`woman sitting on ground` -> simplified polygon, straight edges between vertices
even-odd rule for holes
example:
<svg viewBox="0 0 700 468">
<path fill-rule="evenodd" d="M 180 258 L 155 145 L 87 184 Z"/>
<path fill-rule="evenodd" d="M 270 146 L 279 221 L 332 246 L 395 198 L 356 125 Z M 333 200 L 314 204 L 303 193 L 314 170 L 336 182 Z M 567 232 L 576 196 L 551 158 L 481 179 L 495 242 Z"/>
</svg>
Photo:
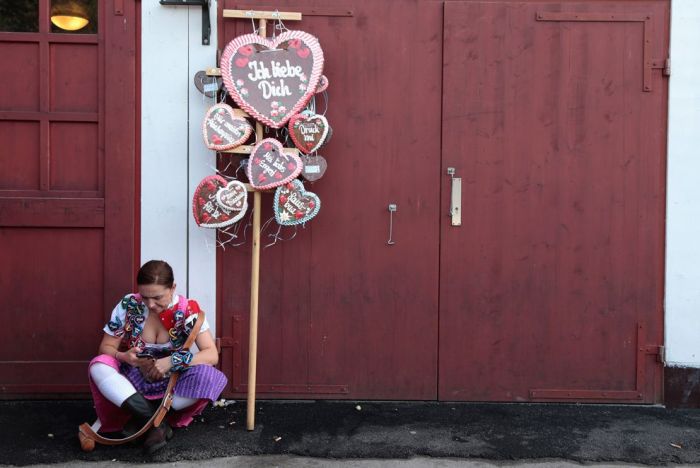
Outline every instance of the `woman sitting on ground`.
<svg viewBox="0 0 700 468">
<path fill-rule="evenodd" d="M 164 261 L 152 260 L 143 265 L 137 275 L 138 293 L 126 295 L 114 309 L 99 347 L 100 355 L 91 361 L 89 369 L 91 389 L 102 432 L 115 432 L 123 429 L 126 422 L 131 419 L 134 432 L 146 424 L 157 409 L 166 389 L 170 372 L 181 372 L 174 390 L 174 397 L 167 421 L 175 427 L 186 427 L 196 415 L 200 414 L 208 402 L 216 400 L 227 384 L 226 376 L 214 367 L 218 361 L 218 355 L 207 321 L 203 321 L 195 342 L 199 351 L 194 354 L 180 350 L 192 328 L 192 318 L 200 311 L 197 302 L 176 294 L 172 268 Z M 163 447 L 172 436 L 172 428 L 164 421 L 160 426 L 151 428 L 145 435 L 144 447 L 150 454 Z"/>
</svg>

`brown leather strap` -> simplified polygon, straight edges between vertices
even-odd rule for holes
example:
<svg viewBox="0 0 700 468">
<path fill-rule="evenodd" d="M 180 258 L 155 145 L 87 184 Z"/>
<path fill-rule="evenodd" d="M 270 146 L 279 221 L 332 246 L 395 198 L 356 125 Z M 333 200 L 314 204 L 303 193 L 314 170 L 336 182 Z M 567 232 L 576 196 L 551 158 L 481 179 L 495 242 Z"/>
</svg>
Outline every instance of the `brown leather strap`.
<svg viewBox="0 0 700 468">
<path fill-rule="evenodd" d="M 138 431 L 134 434 L 125 438 L 117 439 L 106 438 L 96 433 L 89 424 L 84 423 L 79 426 L 79 438 L 84 451 L 88 451 L 93 449 L 86 450 L 86 447 L 90 447 L 89 441 L 93 441 L 105 445 L 118 445 L 130 442 L 138 438 L 152 427 L 150 426 L 159 427 L 162 421 L 170 408 L 173 398 L 173 390 L 180 374 L 179 372 L 174 372 L 170 376 L 167 388 L 158 408 L 146 424 Z M 204 311 L 200 311 L 197 315 L 197 319 L 195 324 L 181 350 L 189 351 L 201 328 L 205 315 Z"/>
</svg>

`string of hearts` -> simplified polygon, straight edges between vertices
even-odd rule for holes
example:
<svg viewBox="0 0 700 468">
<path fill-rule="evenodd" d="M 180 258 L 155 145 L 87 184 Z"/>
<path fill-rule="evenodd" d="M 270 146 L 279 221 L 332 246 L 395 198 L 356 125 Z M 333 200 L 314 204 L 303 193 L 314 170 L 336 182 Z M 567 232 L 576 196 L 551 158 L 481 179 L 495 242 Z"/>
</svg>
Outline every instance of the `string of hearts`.
<svg viewBox="0 0 700 468">
<path fill-rule="evenodd" d="M 240 163 L 233 178 L 226 175 L 231 164 L 230 159 L 223 171 L 213 167 L 216 174 L 204 178 L 196 188 L 193 198 L 193 216 L 198 226 L 218 229 L 217 241 L 222 248 L 227 244 L 235 245 L 234 240 L 239 238 L 240 224 L 248 208 L 247 191 L 244 184 L 235 178 L 243 166 L 252 187 L 258 190 L 275 190 L 273 201 L 274 216 L 265 223 L 264 228 L 270 225 L 273 218 L 279 226 L 276 233 L 268 235 L 273 238 L 272 245 L 281 240 L 290 240 L 297 234 L 284 238 L 280 233 L 283 226 L 302 226 L 318 214 L 321 204 L 319 196 L 306 190 L 298 175 L 313 183 L 324 175 L 328 163 L 317 151 L 331 139 L 332 129 L 325 116 L 328 105 L 328 78 L 322 74 L 323 53 L 316 38 L 302 31 L 290 31 L 284 28 L 284 32 L 270 39 L 254 34 L 239 36 L 227 45 L 221 59 L 223 90 L 221 101 L 212 106 L 206 113 L 202 126 L 202 132 L 205 145 L 219 154 L 246 143 L 254 133 L 252 125 L 224 102 L 227 94 L 250 116 L 284 136 L 285 144 L 290 140 L 302 155 L 287 150 L 277 139 L 267 138 L 255 143 L 246 164 Z M 316 114 L 316 93 L 325 97 L 325 108 L 322 114 Z M 248 222 L 242 230 L 245 243 Z M 212 81 L 208 90 L 216 85 Z"/>
</svg>

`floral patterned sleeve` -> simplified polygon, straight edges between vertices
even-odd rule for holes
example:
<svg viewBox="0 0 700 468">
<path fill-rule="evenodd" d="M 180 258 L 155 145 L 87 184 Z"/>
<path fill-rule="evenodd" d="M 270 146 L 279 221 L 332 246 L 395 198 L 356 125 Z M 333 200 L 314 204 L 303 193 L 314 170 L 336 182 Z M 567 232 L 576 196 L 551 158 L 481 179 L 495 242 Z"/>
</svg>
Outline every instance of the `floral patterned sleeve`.
<svg viewBox="0 0 700 468">
<path fill-rule="evenodd" d="M 116 305 L 111 314 L 110 321 L 104 326 L 103 331 L 111 336 L 120 337 L 124 335 L 124 328 L 126 312 L 126 300 L 132 296 L 128 295 Z"/>
</svg>

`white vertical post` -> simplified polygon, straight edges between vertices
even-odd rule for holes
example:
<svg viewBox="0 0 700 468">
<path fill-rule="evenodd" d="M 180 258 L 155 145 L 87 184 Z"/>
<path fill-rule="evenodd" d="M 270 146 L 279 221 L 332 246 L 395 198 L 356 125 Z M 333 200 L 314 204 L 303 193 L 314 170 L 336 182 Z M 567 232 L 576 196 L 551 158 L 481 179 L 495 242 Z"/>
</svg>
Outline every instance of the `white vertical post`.
<svg viewBox="0 0 700 468">
<path fill-rule="evenodd" d="M 189 59 L 188 76 L 189 130 L 189 154 L 188 181 L 186 185 L 186 202 L 188 210 L 185 222 L 188 233 L 188 295 L 197 300 L 207 315 L 207 320 L 211 327 L 212 334 L 217 337 L 216 322 L 216 230 L 200 228 L 195 222 L 191 212 L 192 197 L 199 182 L 205 177 L 215 173 L 216 161 L 216 153 L 205 146 L 202 135 L 202 122 L 206 112 L 215 102 L 215 98 L 207 98 L 195 88 L 193 78 L 197 72 L 216 66 L 217 36 L 216 3 L 212 2 L 210 9 L 211 35 L 210 45 L 202 45 L 202 32 L 201 7 L 189 7 Z"/>
<path fill-rule="evenodd" d="M 700 85 L 700 55 L 697 50 L 700 43 L 700 3 L 696 0 L 673 0 L 671 4 L 671 68 L 669 99 L 667 194 L 667 225 L 665 323 L 666 360 L 670 366 L 700 367 L 700 341 L 697 334 L 700 329 L 700 215 L 700 153 Z"/>
</svg>

